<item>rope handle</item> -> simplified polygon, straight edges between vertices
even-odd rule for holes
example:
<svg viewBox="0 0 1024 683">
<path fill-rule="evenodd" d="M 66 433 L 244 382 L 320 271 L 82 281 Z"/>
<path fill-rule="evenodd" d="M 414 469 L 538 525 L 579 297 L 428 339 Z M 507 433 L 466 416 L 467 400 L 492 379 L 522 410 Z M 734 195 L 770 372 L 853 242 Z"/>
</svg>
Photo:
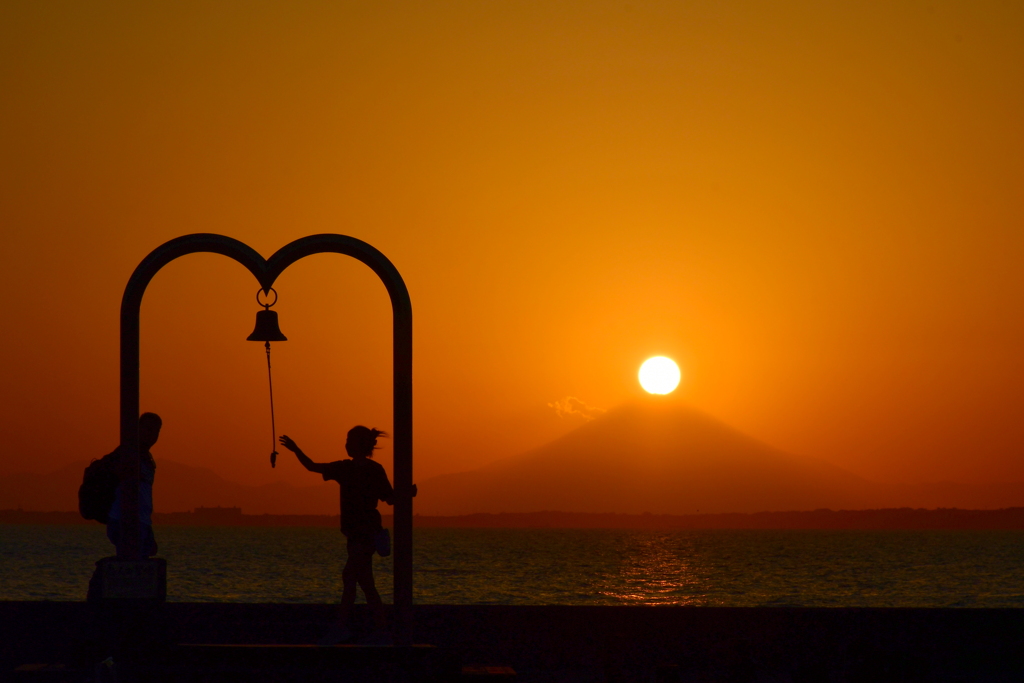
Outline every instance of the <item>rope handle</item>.
<svg viewBox="0 0 1024 683">
<path fill-rule="evenodd" d="M 270 460 L 272 468 L 276 468 L 276 461 L 278 453 L 276 449 L 277 441 L 274 409 L 273 390 L 270 355 L 270 343 L 268 340 L 265 344 L 267 358 L 268 372 L 268 380 L 270 392 L 271 421 L 272 425 L 272 452 L 270 455 Z"/>
</svg>

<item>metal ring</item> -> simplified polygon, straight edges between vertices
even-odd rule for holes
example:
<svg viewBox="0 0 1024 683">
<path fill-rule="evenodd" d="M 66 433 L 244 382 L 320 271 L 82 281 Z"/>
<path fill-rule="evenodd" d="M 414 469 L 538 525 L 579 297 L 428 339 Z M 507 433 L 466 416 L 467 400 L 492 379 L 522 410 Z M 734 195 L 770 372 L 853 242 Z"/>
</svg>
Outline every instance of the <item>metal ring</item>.
<svg viewBox="0 0 1024 683">
<path fill-rule="evenodd" d="M 264 303 L 260 301 L 260 294 L 266 292 L 263 288 L 259 288 L 256 294 L 256 299 L 258 304 L 268 309 L 277 303 L 278 297 L 277 292 L 273 288 L 269 288 L 269 292 L 273 292 L 274 296 L 273 302 L 269 303 Z"/>
</svg>

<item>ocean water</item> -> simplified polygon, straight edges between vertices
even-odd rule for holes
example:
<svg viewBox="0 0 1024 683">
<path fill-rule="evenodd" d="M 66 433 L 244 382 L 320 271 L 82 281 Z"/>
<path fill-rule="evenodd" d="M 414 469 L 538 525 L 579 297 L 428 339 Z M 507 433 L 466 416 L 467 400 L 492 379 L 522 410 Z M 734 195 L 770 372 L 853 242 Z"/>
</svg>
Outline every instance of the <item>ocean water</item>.
<svg viewBox="0 0 1024 683">
<path fill-rule="evenodd" d="M 415 535 L 415 602 L 427 604 L 501 604 L 888 607 L 1024 607 L 1024 531 L 671 531 L 520 529 L 417 529 Z M 339 600 L 345 541 L 337 530 L 325 528 L 157 527 L 160 554 L 168 560 L 168 600 L 177 601 L 330 603 Z M 112 553 L 102 526 L 0 525 L 0 600 L 83 600 L 94 560 Z M 375 558 L 375 576 L 385 601 L 391 600 L 391 558 Z"/>
</svg>

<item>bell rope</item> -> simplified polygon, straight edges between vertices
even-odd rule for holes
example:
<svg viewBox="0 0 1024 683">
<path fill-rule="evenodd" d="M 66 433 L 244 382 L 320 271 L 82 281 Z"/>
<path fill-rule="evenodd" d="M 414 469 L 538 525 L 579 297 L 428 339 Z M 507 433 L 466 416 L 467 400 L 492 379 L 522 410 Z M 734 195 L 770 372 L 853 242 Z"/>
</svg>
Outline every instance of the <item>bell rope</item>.
<svg viewBox="0 0 1024 683">
<path fill-rule="evenodd" d="M 276 468 L 276 460 L 278 453 L 276 450 L 277 441 L 274 408 L 273 391 L 271 367 L 270 356 L 270 341 L 265 342 L 268 371 L 268 379 L 270 394 L 271 422 L 272 424 L 272 451 L 270 458 L 272 468 Z"/>
</svg>

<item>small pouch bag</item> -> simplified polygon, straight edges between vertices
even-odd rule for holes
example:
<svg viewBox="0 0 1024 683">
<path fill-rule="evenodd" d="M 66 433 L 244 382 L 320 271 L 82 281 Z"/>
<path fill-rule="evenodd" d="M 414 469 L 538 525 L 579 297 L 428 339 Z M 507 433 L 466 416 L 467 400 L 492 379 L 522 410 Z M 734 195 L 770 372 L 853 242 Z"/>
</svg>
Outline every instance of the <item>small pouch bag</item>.
<svg viewBox="0 0 1024 683">
<path fill-rule="evenodd" d="M 386 528 L 382 528 L 377 531 L 374 537 L 374 544 L 376 552 L 383 557 L 388 557 L 391 553 L 391 540 L 389 530 Z"/>
</svg>

